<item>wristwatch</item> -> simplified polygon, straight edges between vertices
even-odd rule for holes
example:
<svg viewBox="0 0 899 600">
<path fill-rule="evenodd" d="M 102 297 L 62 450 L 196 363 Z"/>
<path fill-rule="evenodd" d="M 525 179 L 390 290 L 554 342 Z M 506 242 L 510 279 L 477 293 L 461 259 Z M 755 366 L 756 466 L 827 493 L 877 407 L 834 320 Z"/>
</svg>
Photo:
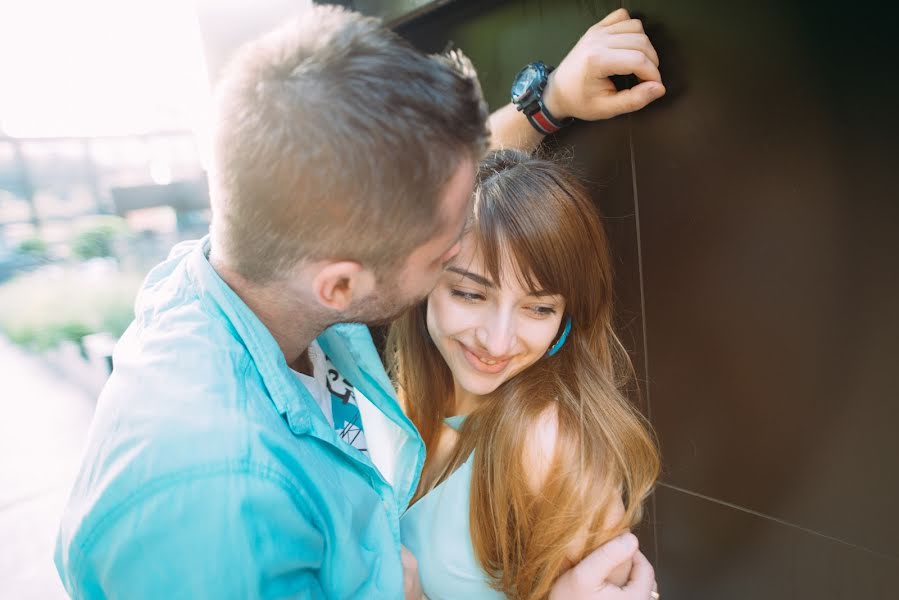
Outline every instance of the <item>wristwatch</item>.
<svg viewBox="0 0 899 600">
<path fill-rule="evenodd" d="M 517 109 L 525 114 L 533 127 L 541 133 L 546 134 L 554 133 L 574 120 L 573 118 L 559 119 L 552 115 L 543 102 L 543 93 L 546 87 L 549 75 L 555 67 L 547 67 L 542 61 L 536 61 L 526 65 L 516 76 L 511 87 L 511 101 L 516 105 Z"/>
</svg>

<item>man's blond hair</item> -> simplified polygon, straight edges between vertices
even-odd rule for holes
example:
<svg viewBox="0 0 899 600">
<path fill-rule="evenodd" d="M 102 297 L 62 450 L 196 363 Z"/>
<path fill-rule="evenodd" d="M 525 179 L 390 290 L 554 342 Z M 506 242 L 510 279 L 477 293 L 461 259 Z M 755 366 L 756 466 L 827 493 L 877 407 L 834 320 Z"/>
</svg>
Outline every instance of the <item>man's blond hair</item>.
<svg viewBox="0 0 899 600">
<path fill-rule="evenodd" d="M 441 227 L 438 210 L 442 190 L 463 159 L 479 160 L 487 144 L 487 109 L 472 66 L 460 53 L 426 57 L 374 19 L 332 6 L 315 6 L 294 21 L 243 47 L 228 66 L 217 88 L 212 167 L 210 173 L 213 249 L 228 266 L 253 281 L 276 279 L 304 259 L 349 259 L 376 269 L 393 267 Z"/>
</svg>

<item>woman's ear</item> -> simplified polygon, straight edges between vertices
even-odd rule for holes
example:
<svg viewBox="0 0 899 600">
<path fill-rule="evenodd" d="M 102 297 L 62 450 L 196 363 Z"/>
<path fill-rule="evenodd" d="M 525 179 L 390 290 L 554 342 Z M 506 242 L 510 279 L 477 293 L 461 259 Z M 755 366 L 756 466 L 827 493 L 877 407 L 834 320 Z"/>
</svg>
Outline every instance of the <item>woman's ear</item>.
<svg viewBox="0 0 899 600">
<path fill-rule="evenodd" d="M 339 261 L 325 264 L 318 271 L 313 278 L 312 285 L 313 292 L 317 301 L 324 306 L 334 311 L 345 312 L 354 302 L 358 302 L 372 293 L 375 287 L 375 275 L 356 261 Z"/>
</svg>

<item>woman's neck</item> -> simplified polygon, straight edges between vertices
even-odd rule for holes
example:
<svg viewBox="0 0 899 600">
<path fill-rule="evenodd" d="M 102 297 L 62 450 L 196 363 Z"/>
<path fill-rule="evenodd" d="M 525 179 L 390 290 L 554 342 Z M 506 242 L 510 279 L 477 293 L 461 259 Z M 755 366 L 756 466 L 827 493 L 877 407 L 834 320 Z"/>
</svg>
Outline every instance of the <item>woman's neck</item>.
<svg viewBox="0 0 899 600">
<path fill-rule="evenodd" d="M 474 394 L 464 389 L 454 380 L 453 414 L 446 416 L 454 416 L 469 415 L 479 406 L 482 396 Z"/>
</svg>

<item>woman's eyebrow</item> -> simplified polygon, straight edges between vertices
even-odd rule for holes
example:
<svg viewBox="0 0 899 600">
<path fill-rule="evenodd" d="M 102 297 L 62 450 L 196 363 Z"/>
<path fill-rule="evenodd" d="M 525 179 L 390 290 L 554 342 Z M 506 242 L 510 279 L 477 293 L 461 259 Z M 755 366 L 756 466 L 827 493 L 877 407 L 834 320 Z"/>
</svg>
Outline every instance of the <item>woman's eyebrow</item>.
<svg viewBox="0 0 899 600">
<path fill-rule="evenodd" d="M 450 266 L 445 269 L 458 274 L 463 277 L 467 277 L 475 282 L 488 288 L 494 288 L 495 286 L 490 280 L 480 275 L 458 267 Z"/>
</svg>

